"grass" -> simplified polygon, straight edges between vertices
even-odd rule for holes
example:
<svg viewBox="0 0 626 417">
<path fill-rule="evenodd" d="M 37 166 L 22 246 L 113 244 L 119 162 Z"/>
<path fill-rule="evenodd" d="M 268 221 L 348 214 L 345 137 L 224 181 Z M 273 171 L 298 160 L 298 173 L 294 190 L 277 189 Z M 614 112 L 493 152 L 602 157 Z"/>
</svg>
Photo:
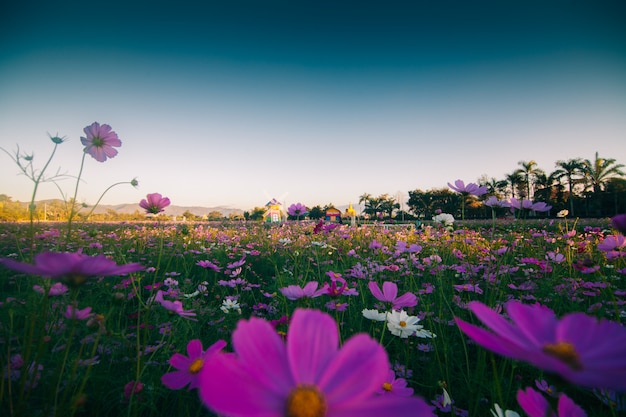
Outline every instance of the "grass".
<svg viewBox="0 0 626 417">
<path fill-rule="evenodd" d="M 435 403 L 445 388 L 454 402 L 451 411 L 438 410 L 439 415 L 487 416 L 495 403 L 521 413 L 515 397 L 518 390 L 535 384 L 535 380 L 545 380 L 559 392 L 565 392 L 591 416 L 619 415 L 620 411 L 605 404 L 590 390 L 574 386 L 529 365 L 500 357 L 472 343 L 455 325 L 454 317 L 477 322 L 465 306 L 474 299 L 496 308 L 511 299 L 548 305 L 558 316 L 577 311 L 623 323 L 626 297 L 625 258 L 608 259 L 596 246 L 610 232 L 607 219 L 575 223 L 562 219 L 526 221 L 515 220 L 492 222 L 464 222 L 451 232 L 431 226 L 382 228 L 375 225 L 326 227 L 319 233 L 314 233 L 314 223 L 303 221 L 271 226 L 257 223 L 75 223 L 71 241 L 66 242 L 62 224 L 40 223 L 34 228 L 33 248 L 28 224 L 0 223 L 0 256 L 29 262 L 34 254 L 44 251 L 81 251 L 89 255 L 105 254 L 120 264 L 139 261 L 147 270 L 124 277 L 94 278 L 62 295 L 47 297 L 33 290 L 34 285 L 50 288 L 50 280 L 18 273 L 0 266 L 0 356 L 4 377 L 0 382 L 0 414 L 10 416 L 211 416 L 199 400 L 195 390 L 170 390 L 161 383 L 160 377 L 171 370 L 167 360 L 176 352 L 184 353 L 189 340 L 200 339 L 205 348 L 221 338 L 228 341 L 239 319 L 255 316 L 276 321 L 302 307 L 325 310 L 337 320 L 342 340 L 363 331 L 382 343 L 398 376 L 406 379 L 417 395 Z M 389 308 L 374 298 L 366 285 L 371 281 L 396 283 L 400 294 L 411 291 L 418 296 L 418 304 L 407 312 L 420 317 L 425 328 L 438 335 L 433 339 L 393 336 L 382 323 L 365 319 L 361 310 Z M 329 272 L 340 274 L 359 295 L 287 300 L 278 289 L 317 280 L 321 284 L 330 281 Z M 150 301 L 159 289 L 196 314 L 192 322 Z M 94 316 L 84 321 L 69 320 L 62 314 L 71 302 L 79 308 L 91 307 Z M 238 301 L 241 311 L 224 312 L 221 308 L 226 298 Z M 419 245 L 421 250 L 415 253 L 397 250 L 398 241 Z M 545 257 L 550 251 L 565 255 L 560 264 Z M 196 265 L 203 260 L 218 266 L 219 271 Z M 137 380 L 134 395 L 127 395 Z"/>
</svg>

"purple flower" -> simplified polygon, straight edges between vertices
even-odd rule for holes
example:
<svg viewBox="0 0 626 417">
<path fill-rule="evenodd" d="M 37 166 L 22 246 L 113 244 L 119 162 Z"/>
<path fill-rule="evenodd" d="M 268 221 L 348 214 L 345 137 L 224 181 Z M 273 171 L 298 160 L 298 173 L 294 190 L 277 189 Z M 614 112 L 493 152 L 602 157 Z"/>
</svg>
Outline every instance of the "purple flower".
<svg viewBox="0 0 626 417">
<path fill-rule="evenodd" d="M 623 235 L 626 235 L 626 214 L 620 214 L 615 216 L 614 216 L 611 221 L 612 226 Z"/>
<path fill-rule="evenodd" d="M 529 200 L 524 200 L 520 201 L 514 198 L 510 198 L 509 204 L 511 212 L 514 212 L 516 208 L 517 210 L 526 209 L 538 212 L 545 212 L 550 210 L 553 207 L 543 202 L 531 203 L 533 202 Z"/>
<path fill-rule="evenodd" d="M 488 190 L 486 186 L 480 186 L 474 183 L 470 183 L 466 185 L 463 180 L 457 179 L 454 185 L 448 182 L 448 186 L 453 190 L 459 193 L 464 194 L 470 195 L 479 196 L 486 194 Z"/>
<path fill-rule="evenodd" d="M 520 389 L 517 394 L 517 399 L 520 406 L 529 417 L 586 417 L 587 415 L 582 408 L 577 405 L 568 397 L 564 394 L 560 394 L 557 407 L 557 413 L 554 412 L 546 399 L 539 393 L 530 387 L 527 387 L 525 391 Z"/>
<path fill-rule="evenodd" d="M 91 310 L 93 309 L 91 307 L 87 307 L 81 310 L 77 309 L 75 306 L 70 304 L 71 305 L 67 305 L 64 315 L 67 319 L 74 320 L 86 320 L 92 316 Z"/>
<path fill-rule="evenodd" d="M 382 291 L 377 283 L 369 281 L 368 286 L 373 296 L 380 301 L 392 303 L 392 310 L 400 310 L 404 307 L 414 307 L 417 303 L 417 298 L 414 293 L 408 292 L 399 297 L 397 296 L 398 288 L 395 283 L 387 281 L 382 284 Z"/>
<path fill-rule="evenodd" d="M 217 353 L 226 346 L 226 341 L 219 340 L 204 351 L 200 340 L 194 339 L 187 344 L 187 349 L 188 357 L 176 352 L 169 360 L 169 365 L 178 370 L 164 374 L 161 378 L 162 383 L 170 389 L 175 390 L 181 389 L 188 385 L 188 391 L 198 387 L 199 378 L 199 374 L 203 367 L 206 360 L 212 355 Z"/>
<path fill-rule="evenodd" d="M 395 416 L 434 416 L 432 409 L 423 399 L 373 395 L 383 384 L 388 375 L 389 363 L 384 348 L 366 334 L 355 335 L 339 346 L 339 334 L 336 322 L 327 314 L 314 310 L 297 309 L 293 314 L 285 343 L 269 322 L 255 317 L 240 321 L 231 339 L 235 354 L 213 354 L 205 363 L 200 375 L 199 393 L 204 404 L 217 414 L 242 417 L 273 416 L 303 417 L 308 416 L 340 417 L 357 416 L 364 417 Z"/>
<path fill-rule="evenodd" d="M 89 126 L 85 127 L 84 130 L 86 137 L 80 137 L 82 143 L 85 147 L 84 152 L 89 154 L 95 159 L 100 162 L 105 162 L 109 158 L 114 158 L 119 152 L 113 147 L 119 147 L 123 144 L 116 134 L 108 124 L 99 125 L 96 121 Z"/>
<path fill-rule="evenodd" d="M 510 207 L 510 203 L 504 200 L 499 200 L 497 197 L 493 196 L 489 196 L 484 202 L 485 205 L 492 208 L 505 207 Z"/>
<path fill-rule="evenodd" d="M 506 319 L 480 302 L 469 302 L 469 308 L 491 331 L 486 330 L 455 318 L 457 324 L 462 331 L 480 345 L 501 355 L 524 361 L 544 370 L 556 373 L 571 382 L 586 387 L 626 390 L 626 329 L 621 324 L 603 319 L 599 320 L 583 313 L 571 313 L 558 320 L 552 310 L 539 304 L 526 305 L 516 301 L 509 301 L 505 306 L 511 322 Z"/>
<path fill-rule="evenodd" d="M 309 282 L 302 288 L 296 285 L 290 285 L 286 287 L 280 288 L 279 290 L 287 299 L 292 300 L 296 300 L 302 298 L 315 298 L 327 293 L 326 289 L 317 289 L 319 283 L 314 281 Z"/>
<path fill-rule="evenodd" d="M 626 248 L 626 236 L 619 234 L 621 235 L 609 235 L 604 238 L 602 242 L 598 243 L 597 249 L 603 252 L 619 251 L 622 248 Z"/>
<path fill-rule="evenodd" d="M 287 210 L 287 212 L 290 216 L 297 217 L 305 216 L 308 211 L 307 207 L 304 205 L 300 203 L 297 203 L 290 205 Z"/>
<path fill-rule="evenodd" d="M 215 271 L 215 272 L 219 272 L 221 271 L 221 267 L 218 266 L 210 261 L 206 260 L 201 260 L 196 263 L 196 265 L 200 266 L 206 269 L 211 269 Z"/>
<path fill-rule="evenodd" d="M 169 206 L 171 203 L 168 197 L 162 197 L 161 193 L 153 193 L 147 195 L 147 199 L 142 199 L 139 204 L 148 214 L 157 214 L 164 211 L 165 207 Z"/>
<path fill-rule="evenodd" d="M 82 284 L 88 277 L 95 276 L 104 276 L 123 275 L 145 269 L 142 265 L 135 263 L 122 265 L 118 265 L 113 261 L 103 255 L 93 256 L 89 256 L 81 253 L 57 252 L 43 252 L 35 256 L 33 264 L 18 262 L 14 260 L 5 258 L 0 258 L 0 263 L 4 264 L 7 268 L 33 275 L 56 279 L 63 278 L 66 283 L 74 285 Z"/>
</svg>

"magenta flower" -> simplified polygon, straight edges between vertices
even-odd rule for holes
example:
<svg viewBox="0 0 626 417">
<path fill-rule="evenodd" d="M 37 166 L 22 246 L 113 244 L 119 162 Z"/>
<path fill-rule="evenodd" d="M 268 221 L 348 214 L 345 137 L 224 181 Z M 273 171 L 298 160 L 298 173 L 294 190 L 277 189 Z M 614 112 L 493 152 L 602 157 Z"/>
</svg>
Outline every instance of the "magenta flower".
<svg viewBox="0 0 626 417">
<path fill-rule="evenodd" d="M 88 153 L 99 162 L 105 162 L 107 158 L 114 158 L 119 152 L 113 147 L 119 147 L 123 144 L 116 134 L 108 124 L 99 125 L 96 121 L 89 126 L 85 127 L 84 130 L 86 137 L 81 137 L 81 142 L 85 147 L 83 152 Z"/>
<path fill-rule="evenodd" d="M 377 282 L 369 282 L 368 286 L 373 296 L 380 301 L 391 303 L 393 310 L 400 310 L 405 307 L 412 307 L 417 305 L 417 298 L 415 294 L 408 292 L 399 297 L 397 296 L 398 288 L 395 283 L 387 281 L 382 284 L 382 292 Z"/>
<path fill-rule="evenodd" d="M 175 353 L 169 360 L 169 365 L 178 370 L 164 374 L 161 378 L 162 383 L 170 389 L 175 390 L 181 389 L 188 385 L 188 391 L 198 387 L 199 378 L 199 374 L 203 367 L 206 360 L 212 355 L 218 352 L 226 346 L 226 342 L 222 340 L 218 340 L 205 351 L 204 351 L 200 340 L 194 339 L 187 344 L 187 357 L 179 353 Z"/>
<path fill-rule="evenodd" d="M 287 213 L 291 216 L 299 218 L 307 214 L 308 210 L 306 206 L 300 203 L 297 203 L 290 205 L 287 210 Z"/>
<path fill-rule="evenodd" d="M 198 321 L 190 317 L 196 316 L 196 313 L 191 310 L 184 310 L 183 306 L 181 301 L 171 301 L 163 298 L 164 291 L 158 290 L 154 298 L 154 301 L 157 301 L 161 306 L 170 311 L 182 317 L 194 321 Z"/>
<path fill-rule="evenodd" d="M 331 283 L 326 282 L 322 288 L 323 294 L 326 294 L 332 297 L 337 297 L 341 295 L 355 296 L 359 294 L 357 290 L 353 288 L 348 288 L 347 281 L 338 273 L 329 270 L 326 274 L 331 278 Z M 341 285 L 337 285 L 338 281 Z"/>
<path fill-rule="evenodd" d="M 386 380 L 376 393 L 380 395 L 386 395 L 406 397 L 411 397 L 415 391 L 411 388 L 407 387 L 407 381 L 402 378 L 396 378 L 395 372 L 391 369 L 389 369 Z"/>
<path fill-rule="evenodd" d="M 520 389 L 517 394 L 517 399 L 520 406 L 529 417 L 586 417 L 587 415 L 584 410 L 577 405 L 568 397 L 564 394 L 560 394 L 557 407 L 557 413 L 554 412 L 546 399 L 539 393 L 530 387 L 527 387 L 525 391 Z"/>
<path fill-rule="evenodd" d="M 169 206 L 171 203 L 168 197 L 162 197 L 161 193 L 152 193 L 147 195 L 147 199 L 142 199 L 139 204 L 142 208 L 146 210 L 146 213 L 151 214 L 157 214 L 164 211 L 165 207 Z"/>
<path fill-rule="evenodd" d="M 233 417 L 327 417 L 434 416 L 431 408 L 423 399 L 374 395 L 387 379 L 389 364 L 384 348 L 369 336 L 365 334 L 359 334 L 347 339 L 339 349 L 339 334 L 336 322 L 327 314 L 314 310 L 295 309 L 285 343 L 269 322 L 255 317 L 239 322 L 231 338 L 235 354 L 213 354 L 205 363 L 200 375 L 199 392 L 203 403 L 217 414 Z"/>
<path fill-rule="evenodd" d="M 463 180 L 457 179 L 454 185 L 448 183 L 449 188 L 461 194 L 479 196 L 486 194 L 488 190 L 486 186 L 480 186 L 474 183 L 468 183 L 466 186 Z"/>
<path fill-rule="evenodd" d="M 299 286 L 295 285 L 290 285 L 286 287 L 280 288 L 279 290 L 287 299 L 292 300 L 297 300 L 301 298 L 315 298 L 327 293 L 325 288 L 318 290 L 317 288 L 320 283 L 313 281 L 306 283 L 303 288 Z"/>
<path fill-rule="evenodd" d="M 77 308 L 73 305 L 69 304 L 66 308 L 64 315 L 67 319 L 74 320 L 86 320 L 92 316 L 91 310 L 93 309 L 91 307 L 87 307 L 81 310 Z"/>
<path fill-rule="evenodd" d="M 22 263 L 11 259 L 4 258 L 0 258 L 0 263 L 4 264 L 7 268 L 33 275 L 56 279 L 63 279 L 66 283 L 76 285 L 82 284 L 88 277 L 103 276 L 125 275 L 132 272 L 143 270 L 143 266 L 137 263 L 118 265 L 113 261 L 103 255 L 93 256 L 89 256 L 81 253 L 57 252 L 42 252 L 34 257 L 35 264 Z"/>
<path fill-rule="evenodd" d="M 603 319 L 599 320 L 583 313 L 571 313 L 558 320 L 552 310 L 539 304 L 526 305 L 516 301 L 510 301 L 504 306 L 512 321 L 510 322 L 480 302 L 469 302 L 469 308 L 491 331 L 486 330 L 455 318 L 457 324 L 462 331 L 480 345 L 498 354 L 527 362 L 541 369 L 556 373 L 568 381 L 586 387 L 626 390 L 626 328 L 620 324 Z"/>
</svg>

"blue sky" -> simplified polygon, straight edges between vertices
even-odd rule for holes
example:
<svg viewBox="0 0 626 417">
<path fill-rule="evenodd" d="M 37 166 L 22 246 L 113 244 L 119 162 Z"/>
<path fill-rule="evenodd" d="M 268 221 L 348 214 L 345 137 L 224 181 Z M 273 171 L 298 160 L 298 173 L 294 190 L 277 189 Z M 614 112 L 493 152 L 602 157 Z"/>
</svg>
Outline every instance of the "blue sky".
<svg viewBox="0 0 626 417">
<path fill-rule="evenodd" d="M 545 171 L 552 171 L 557 160 L 579 157 L 593 159 L 595 152 L 626 164 L 626 7 L 622 1 L 396 1 L 382 2 L 278 1 L 182 2 L 116 0 L 104 2 L 13 2 L 0 8 L 0 146 L 11 151 L 17 147 L 35 155 L 35 165 L 41 168 L 52 146 L 46 133 L 68 136 L 50 167 L 75 176 L 80 166 L 82 129 L 94 121 L 110 124 L 124 142 L 117 157 L 102 163 L 87 159 L 78 200 L 93 204 L 108 185 L 138 177 L 139 188 L 121 187 L 111 190 L 102 202 L 108 204 L 137 202 L 150 192 L 160 192 L 177 205 L 225 206 L 244 209 L 263 205 L 270 196 L 311 205 L 356 203 L 360 194 L 407 194 L 409 190 L 439 188 L 459 178 L 474 183 L 483 175 L 500 179 L 518 167 L 518 162 L 534 159 Z M 30 200 L 31 186 L 6 155 L 0 153 L 0 192 L 22 201 Z M 37 198 L 58 198 L 61 194 L 53 184 L 43 185 Z M 73 180 L 58 183 L 67 195 L 73 193 Z"/>
</svg>

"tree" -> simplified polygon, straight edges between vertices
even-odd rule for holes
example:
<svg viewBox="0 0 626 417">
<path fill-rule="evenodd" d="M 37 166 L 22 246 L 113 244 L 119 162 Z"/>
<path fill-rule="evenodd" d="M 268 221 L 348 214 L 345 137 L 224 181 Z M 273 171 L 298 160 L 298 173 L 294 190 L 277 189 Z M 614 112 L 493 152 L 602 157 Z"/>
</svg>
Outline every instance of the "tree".
<svg viewBox="0 0 626 417">
<path fill-rule="evenodd" d="M 489 178 L 485 175 L 479 179 L 478 183 L 480 186 L 484 186 L 488 188 L 487 196 L 495 196 L 502 199 L 502 195 L 505 194 L 508 183 L 507 180 L 498 180 L 494 177 Z"/>
<path fill-rule="evenodd" d="M 564 179 L 568 186 L 568 202 L 570 215 L 574 216 L 573 191 L 578 176 L 582 177 L 583 175 L 584 164 L 580 158 L 576 158 L 574 159 L 570 159 L 566 161 L 562 160 L 557 161 L 556 164 L 557 169 L 551 174 L 555 179 L 560 182 Z"/>
<path fill-rule="evenodd" d="M 372 195 L 368 193 L 363 193 L 359 198 L 358 202 L 360 205 L 363 204 L 366 206 L 371 198 L 372 198 Z M 364 211 L 363 209 L 362 214 Z"/>
<path fill-rule="evenodd" d="M 262 220 L 264 216 L 266 211 L 265 208 L 259 207 L 255 207 L 248 215 L 247 219 L 254 221 Z M 244 217 L 245 215 L 247 212 L 245 212 Z"/>
<path fill-rule="evenodd" d="M 432 217 L 437 209 L 439 209 L 450 214 L 455 213 L 460 205 L 461 198 L 460 194 L 453 192 L 447 188 L 443 188 L 441 189 L 434 189 L 426 191 L 419 190 L 409 191 L 409 199 L 407 204 L 411 211 L 419 218 L 424 218 L 428 219 Z"/>
<path fill-rule="evenodd" d="M 321 219 L 325 217 L 325 211 L 321 206 L 317 205 L 316 205 L 309 210 L 309 214 L 308 215 L 310 219 L 317 220 Z"/>
<path fill-rule="evenodd" d="M 609 180 L 613 178 L 620 178 L 626 175 L 620 168 L 624 168 L 624 164 L 616 164 L 616 159 L 608 159 L 600 158 L 596 151 L 595 158 L 593 161 L 587 159 L 583 161 L 583 167 L 582 171 L 586 182 L 586 187 L 593 190 L 594 193 L 598 193 L 602 191 Z"/>
<path fill-rule="evenodd" d="M 517 170 L 505 176 L 505 181 L 510 185 L 511 195 L 512 198 L 516 198 L 516 191 L 520 185 L 521 181 L 521 178 L 519 173 Z"/>
<path fill-rule="evenodd" d="M 518 164 L 522 167 L 515 171 L 520 175 L 520 181 L 525 185 L 526 189 L 526 198 L 532 201 L 534 193 L 533 193 L 535 184 L 539 175 L 545 175 L 544 171 L 539 168 L 536 161 L 532 160 L 530 161 L 519 161 Z"/>
</svg>

